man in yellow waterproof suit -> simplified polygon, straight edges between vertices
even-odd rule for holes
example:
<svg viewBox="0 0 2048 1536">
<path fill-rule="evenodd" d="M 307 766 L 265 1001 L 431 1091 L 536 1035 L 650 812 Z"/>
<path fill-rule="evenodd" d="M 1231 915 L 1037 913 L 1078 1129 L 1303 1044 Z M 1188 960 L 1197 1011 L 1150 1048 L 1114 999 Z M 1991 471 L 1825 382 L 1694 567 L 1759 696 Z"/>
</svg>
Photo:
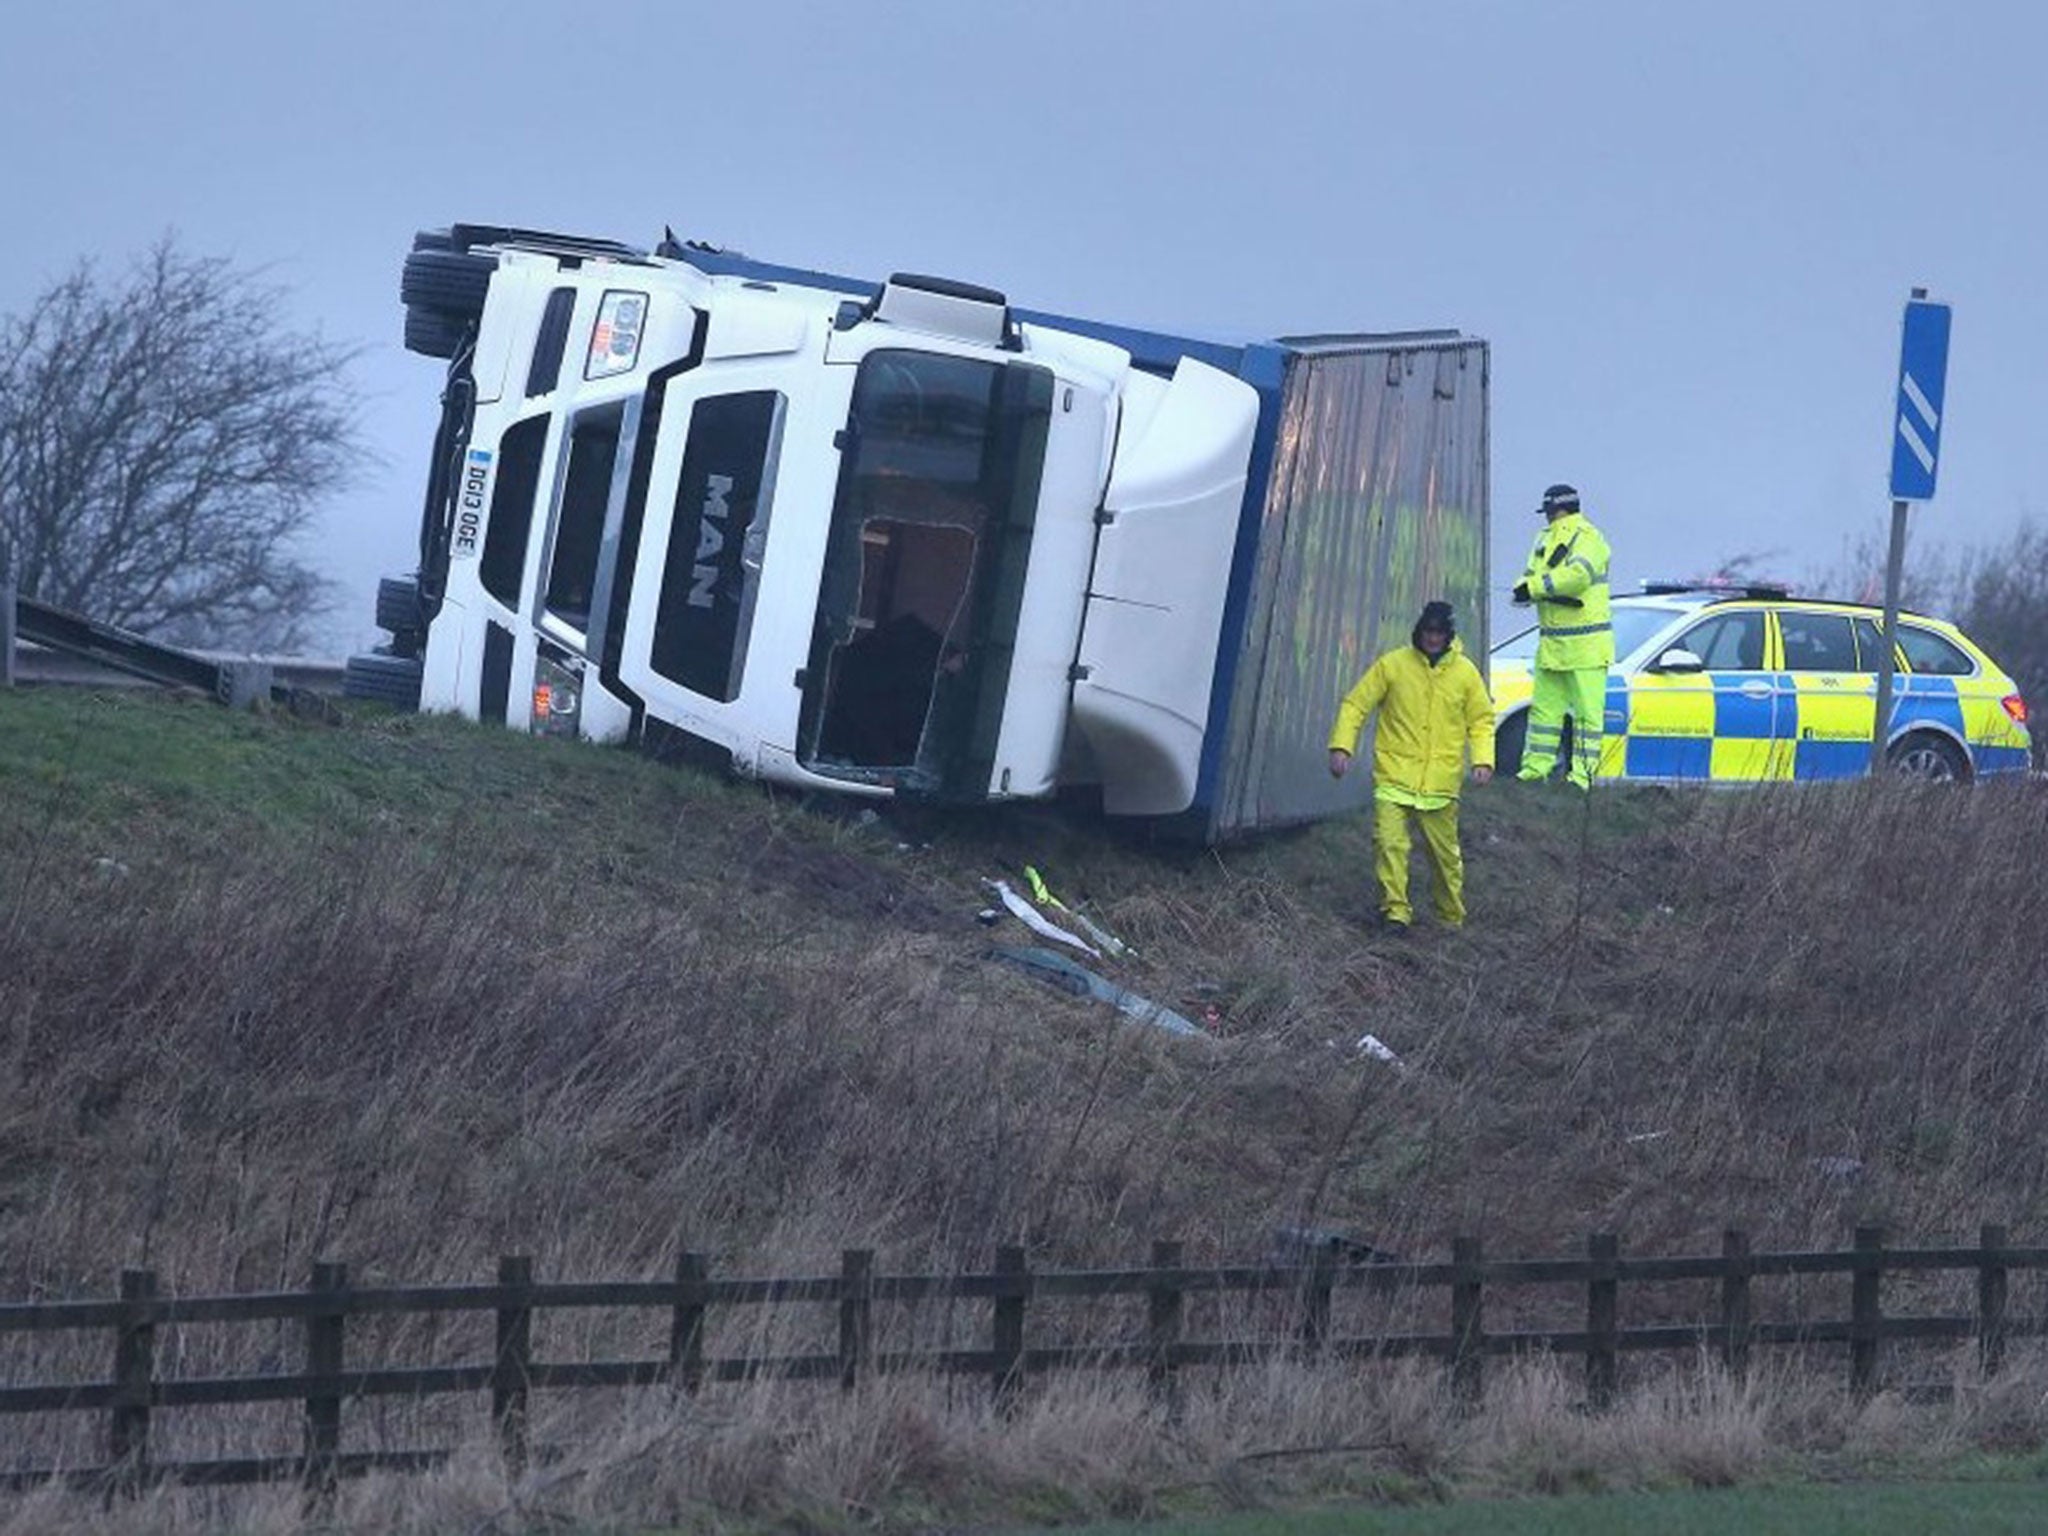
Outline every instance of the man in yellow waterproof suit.
<svg viewBox="0 0 2048 1536">
<path fill-rule="evenodd" d="M 1582 515 L 1578 492 L 1569 484 L 1548 487 L 1538 510 L 1547 520 L 1512 596 L 1517 605 L 1535 604 L 1541 633 L 1533 668 L 1533 689 L 1518 780 L 1546 780 L 1556 767 L 1566 715 L 1573 721 L 1569 782 L 1589 790 L 1601 756 L 1607 675 L 1614 658 L 1609 585 L 1610 550 L 1602 534 Z"/>
<path fill-rule="evenodd" d="M 1408 894 L 1411 819 L 1420 829 L 1434 878 L 1436 915 L 1447 927 L 1461 926 L 1464 917 L 1462 856 L 1457 827 L 1458 797 L 1469 753 L 1471 781 L 1483 785 L 1493 776 L 1495 715 L 1482 675 L 1457 642 L 1451 605 L 1437 600 L 1426 604 L 1407 644 L 1379 657 L 1342 700 L 1329 740 L 1329 772 L 1340 779 L 1349 771 L 1360 733 L 1374 710 L 1380 711 L 1374 750 L 1375 867 L 1382 894 L 1381 926 L 1390 933 L 1405 933 L 1413 916 Z"/>
</svg>

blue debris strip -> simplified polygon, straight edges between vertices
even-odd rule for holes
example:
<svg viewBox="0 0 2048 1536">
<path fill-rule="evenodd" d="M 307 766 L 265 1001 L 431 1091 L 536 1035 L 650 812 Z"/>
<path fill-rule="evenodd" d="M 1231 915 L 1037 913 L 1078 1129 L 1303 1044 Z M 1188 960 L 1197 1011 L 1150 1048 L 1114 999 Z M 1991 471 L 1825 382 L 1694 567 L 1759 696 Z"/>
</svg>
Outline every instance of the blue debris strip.
<svg viewBox="0 0 2048 1536">
<path fill-rule="evenodd" d="M 989 958 L 1015 967 L 1077 997 L 1090 997 L 1110 1004 L 1128 1016 L 1180 1037 L 1210 1038 L 1204 1030 L 1180 1014 L 1112 982 L 1058 952 L 1035 946 L 993 946 L 987 953 Z"/>
<path fill-rule="evenodd" d="M 1905 306 L 1890 485 L 1895 500 L 1929 500 L 1935 493 L 1952 312 L 1949 305 L 1914 298 Z"/>
</svg>

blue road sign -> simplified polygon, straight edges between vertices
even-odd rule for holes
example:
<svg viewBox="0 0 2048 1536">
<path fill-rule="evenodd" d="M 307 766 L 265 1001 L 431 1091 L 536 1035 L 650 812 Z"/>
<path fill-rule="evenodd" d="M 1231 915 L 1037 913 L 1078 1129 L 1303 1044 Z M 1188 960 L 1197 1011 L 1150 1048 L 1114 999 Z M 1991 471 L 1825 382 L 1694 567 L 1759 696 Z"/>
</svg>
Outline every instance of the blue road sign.
<svg viewBox="0 0 2048 1536">
<path fill-rule="evenodd" d="M 1895 500 L 1928 500 L 1935 492 L 1951 320 L 1950 305 L 1915 299 L 1907 303 L 1904 320 L 1890 483 L 1890 493 Z"/>
</svg>

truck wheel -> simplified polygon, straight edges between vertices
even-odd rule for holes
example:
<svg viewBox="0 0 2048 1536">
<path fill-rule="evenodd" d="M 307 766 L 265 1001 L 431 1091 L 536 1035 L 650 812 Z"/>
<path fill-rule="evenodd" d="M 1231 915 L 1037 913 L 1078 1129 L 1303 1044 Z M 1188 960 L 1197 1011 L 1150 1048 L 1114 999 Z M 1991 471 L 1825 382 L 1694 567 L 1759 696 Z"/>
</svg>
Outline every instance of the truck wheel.
<svg viewBox="0 0 2048 1536">
<path fill-rule="evenodd" d="M 426 636 L 426 626 L 422 616 L 417 577 L 407 577 L 380 579 L 376 602 L 376 624 L 392 635 L 391 650 L 394 656 L 406 658 L 417 657 L 423 648 Z"/>
<path fill-rule="evenodd" d="M 407 256 L 401 278 L 400 298 L 409 311 L 416 307 L 445 313 L 456 318 L 473 319 L 481 315 L 490 279 L 497 265 L 491 256 L 455 250 L 416 249 Z"/>
<path fill-rule="evenodd" d="M 423 670 L 422 661 L 415 657 L 402 657 L 378 653 L 367 653 L 350 656 L 345 663 L 342 692 L 344 698 L 388 704 L 402 710 L 415 711 L 419 708 Z"/>
<path fill-rule="evenodd" d="M 1903 738 L 1888 749 L 1886 757 L 1888 766 L 1898 777 L 1928 783 L 1956 783 L 1968 781 L 1971 767 L 1966 756 L 1950 738 L 1930 732 L 1917 732 Z"/>
<path fill-rule="evenodd" d="M 472 333 L 472 322 L 437 310 L 416 307 L 407 309 L 404 330 L 404 345 L 406 349 L 420 355 L 444 360 L 454 357 Z"/>
<path fill-rule="evenodd" d="M 378 585 L 375 612 L 377 626 L 393 634 L 420 630 L 424 627 L 421 621 L 418 582 L 415 576 L 381 578 Z"/>
</svg>

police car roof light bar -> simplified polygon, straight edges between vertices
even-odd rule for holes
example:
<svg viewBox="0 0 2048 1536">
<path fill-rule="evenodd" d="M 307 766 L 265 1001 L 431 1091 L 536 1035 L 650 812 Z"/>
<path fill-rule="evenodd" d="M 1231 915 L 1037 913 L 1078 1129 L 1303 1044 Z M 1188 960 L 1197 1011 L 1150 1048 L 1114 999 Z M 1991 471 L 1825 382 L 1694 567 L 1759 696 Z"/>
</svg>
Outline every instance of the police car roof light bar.
<svg viewBox="0 0 2048 1536">
<path fill-rule="evenodd" d="M 1784 600 L 1791 596 L 1789 585 L 1773 583 L 1710 581 L 1665 581 L 1644 579 L 1639 586 L 1643 595 L 1669 595 L 1705 593 L 1760 599 Z"/>
</svg>

